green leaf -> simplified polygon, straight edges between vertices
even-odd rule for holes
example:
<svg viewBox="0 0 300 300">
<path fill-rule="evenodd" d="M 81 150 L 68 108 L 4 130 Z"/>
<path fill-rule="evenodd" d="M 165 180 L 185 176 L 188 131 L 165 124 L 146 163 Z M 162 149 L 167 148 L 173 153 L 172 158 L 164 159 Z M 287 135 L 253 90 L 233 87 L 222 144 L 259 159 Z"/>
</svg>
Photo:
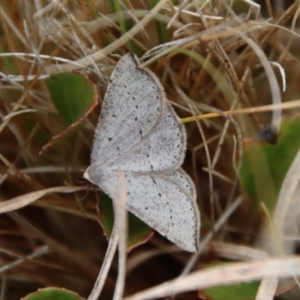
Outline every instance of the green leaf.
<svg viewBox="0 0 300 300">
<path fill-rule="evenodd" d="M 80 120 L 86 113 L 94 103 L 97 98 L 97 93 L 95 85 L 88 79 L 84 76 L 79 74 L 71 73 L 63 73 L 55 75 L 51 75 L 46 81 L 50 96 L 59 114 L 65 122 L 69 125 L 74 123 Z"/>
<path fill-rule="evenodd" d="M 254 282 L 240 283 L 231 285 L 221 286 L 214 287 L 205 289 L 199 292 L 199 293 L 204 299 L 209 298 L 207 299 L 220 300 L 250 300 L 255 299 L 256 294 L 260 283 L 253 281 Z M 228 263 L 218 261 L 216 262 L 205 265 L 205 269 L 209 269 L 221 266 L 228 265 Z"/>
<path fill-rule="evenodd" d="M 52 288 L 47 288 L 41 289 L 28 295 L 24 298 L 21 299 L 25 300 L 81 300 L 85 299 L 78 296 L 78 295 L 70 291 L 64 289 L 54 288 L 50 287 Z"/>
<path fill-rule="evenodd" d="M 67 129 L 52 138 L 52 140 L 42 147 L 42 149 L 39 154 L 41 154 L 51 146 L 61 141 L 75 132 L 80 123 L 85 119 L 98 103 L 98 96 L 96 86 L 88 79 L 84 75 L 69 73 L 63 73 L 50 76 L 46 81 L 50 96 L 60 116 L 69 126 Z"/>
<path fill-rule="evenodd" d="M 264 202 L 268 209 L 272 210 L 276 204 L 277 199 L 284 179 L 294 159 L 300 148 L 300 118 L 295 118 L 293 119 L 287 119 L 283 120 L 277 143 L 276 145 L 264 144 L 257 142 L 255 142 L 245 146 L 245 148 L 240 175 L 244 188 L 252 199 L 257 207 L 261 201 Z"/>
<path fill-rule="evenodd" d="M 218 300 L 251 300 L 255 299 L 259 285 L 259 283 L 257 282 L 251 282 L 249 283 L 242 283 L 234 285 L 223 286 L 211 288 L 205 290 L 205 295 L 211 297 L 211 299 Z"/>
<path fill-rule="evenodd" d="M 143 244 L 149 240 L 153 234 L 153 230 L 147 225 L 138 218 L 129 212 L 128 214 L 129 231 L 128 238 L 128 244 L 129 252 L 133 248 L 141 244 Z M 104 234 L 109 238 L 113 228 L 114 220 L 114 213 L 113 209 L 112 200 L 107 196 L 103 193 L 100 204 L 100 214 L 99 221 L 104 231 Z"/>
</svg>

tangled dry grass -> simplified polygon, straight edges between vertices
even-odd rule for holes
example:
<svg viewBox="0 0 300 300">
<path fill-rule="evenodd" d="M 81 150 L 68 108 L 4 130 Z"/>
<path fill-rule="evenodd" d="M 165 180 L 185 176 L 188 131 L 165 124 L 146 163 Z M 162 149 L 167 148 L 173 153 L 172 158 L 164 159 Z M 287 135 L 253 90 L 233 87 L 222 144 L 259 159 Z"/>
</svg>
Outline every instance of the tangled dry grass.
<svg viewBox="0 0 300 300">
<path fill-rule="evenodd" d="M 177 294 L 176 299 L 196 299 L 197 295 L 204 297 L 206 288 L 256 280 L 260 283 L 255 299 L 273 299 L 276 294 L 282 294 L 280 299 L 299 299 L 300 259 L 295 255 L 298 250 L 298 219 L 296 214 L 291 218 L 289 213 L 300 202 L 294 194 L 298 184 L 299 170 L 297 156 L 283 184 L 274 212 L 252 209 L 252 199 L 246 195 L 239 178 L 238 170 L 245 137 L 253 137 L 262 125 L 273 124 L 282 117 L 282 110 L 273 108 L 297 99 L 300 93 L 299 1 L 194 1 L 190 0 L 174 1 L 167 0 L 43 1 L 1 0 L 0 5 L 1 43 L 0 64 L 1 76 L 0 111 L 2 120 L 0 126 L 0 209 L 0 249 L 1 299 L 19 299 L 41 287 L 50 286 L 64 287 L 88 298 L 107 251 L 107 242 L 97 221 L 95 192 L 86 192 L 87 186 L 77 184 L 89 163 L 90 148 L 101 105 L 96 108 L 72 136 L 68 136 L 40 155 L 40 150 L 52 137 L 65 129 L 51 101 L 44 81 L 47 76 L 63 72 L 81 71 L 97 84 L 101 101 L 113 67 L 120 56 L 130 51 L 140 56 L 143 66 L 148 67 L 158 76 L 166 91 L 168 98 L 186 125 L 188 136 L 188 146 L 184 168 L 193 178 L 196 184 L 202 221 L 201 232 L 201 252 L 193 256 L 181 251 L 157 234 L 147 243 L 131 251 L 128 255 L 125 291 L 126 299 L 152 299 Z M 100 299 L 112 299 L 118 273 L 117 258 L 114 259 Z M 217 262 L 231 261 L 236 263 L 208 270 L 205 266 Z M 295 115 L 300 104 L 296 101 L 286 114 Z M 251 114 L 233 114 L 236 109 L 252 109 Z M 208 113 L 216 113 L 221 116 L 217 118 L 202 117 Z M 288 232 L 282 228 L 288 219 L 291 223 Z M 263 111 L 258 108 L 265 105 L 272 105 Z M 146 289 L 162 283 L 166 283 L 151 290 Z M 168 281 L 182 274 L 176 282 Z M 283 282 L 278 282 L 278 278 L 290 278 Z M 141 291 L 137 296 L 128 296 Z M 271 242 L 266 236 L 274 237 Z"/>
</svg>

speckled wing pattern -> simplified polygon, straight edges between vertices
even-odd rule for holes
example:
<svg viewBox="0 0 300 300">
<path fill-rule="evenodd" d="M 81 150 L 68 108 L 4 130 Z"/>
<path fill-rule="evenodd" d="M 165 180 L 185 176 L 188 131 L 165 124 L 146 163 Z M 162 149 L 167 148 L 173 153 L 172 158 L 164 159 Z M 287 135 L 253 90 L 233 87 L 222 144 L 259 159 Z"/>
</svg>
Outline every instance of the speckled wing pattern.
<svg viewBox="0 0 300 300">
<path fill-rule="evenodd" d="M 147 69 L 140 68 L 137 57 L 130 53 L 121 58 L 117 64 L 111 76 L 104 99 L 95 135 L 91 157 L 91 164 L 84 174 L 85 178 L 97 185 L 115 201 L 114 196 L 118 187 L 118 172 L 123 171 L 127 193 L 127 209 L 168 239 L 187 251 L 197 252 L 199 245 L 200 217 L 196 199 L 196 192 L 194 184 L 191 179 L 180 167 L 184 158 L 186 143 L 186 133 L 176 114 L 167 101 L 163 88 L 155 75 Z"/>
</svg>

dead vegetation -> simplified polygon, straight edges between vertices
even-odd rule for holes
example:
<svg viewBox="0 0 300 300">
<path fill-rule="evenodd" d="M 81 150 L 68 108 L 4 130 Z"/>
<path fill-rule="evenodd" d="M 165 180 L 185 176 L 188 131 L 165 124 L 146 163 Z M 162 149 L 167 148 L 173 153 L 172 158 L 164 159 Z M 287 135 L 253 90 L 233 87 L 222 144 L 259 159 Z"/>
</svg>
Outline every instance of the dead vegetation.
<svg viewBox="0 0 300 300">
<path fill-rule="evenodd" d="M 63 138 L 39 156 L 40 149 L 55 135 L 63 131 L 66 127 L 58 116 L 50 99 L 44 80 L 48 75 L 74 71 L 85 73 L 98 87 L 101 103 L 109 77 L 119 57 L 130 51 L 141 57 L 141 62 L 158 76 L 172 105 L 186 124 L 189 144 L 183 168 L 193 177 L 196 185 L 201 216 L 201 252 L 194 256 L 181 251 L 156 233 L 145 245 L 137 247 L 128 254 L 126 280 L 124 294 L 128 299 L 152 299 L 182 293 L 175 299 L 194 299 L 209 287 L 257 280 L 261 282 L 255 299 L 273 299 L 276 294 L 282 293 L 281 299 L 299 299 L 299 289 L 300 261 L 295 254 L 298 250 L 298 214 L 299 200 L 297 196 L 299 169 L 297 155 L 287 174 L 273 212 L 263 206 L 253 209 L 253 201 L 244 190 L 238 175 L 244 147 L 244 139 L 254 136 L 264 125 L 275 124 L 279 129 L 283 110 L 274 109 L 299 98 L 300 59 L 299 44 L 299 1 L 228 1 L 180 1 L 174 6 L 170 0 L 150 1 L 135 0 L 119 1 L 83 1 L 4 1 L 0 3 L 1 38 L 0 69 L 1 80 L 0 107 L 0 200 L 0 249 L 1 299 L 18 299 L 44 286 L 64 287 L 88 298 L 107 250 L 107 242 L 97 221 L 97 202 L 94 191 L 79 183 L 83 172 L 89 164 L 91 144 L 101 104 L 94 110 L 73 135 Z M 112 299 L 118 273 L 117 258 L 114 259 L 100 299 Z M 206 271 L 207 264 L 226 261 L 237 262 Z M 285 115 L 296 116 L 299 104 L 296 100 Z M 194 116 L 217 112 L 221 117 L 198 119 Z M 237 109 L 254 109 L 253 113 L 231 115 Z M 259 106 L 272 105 L 260 113 Z M 176 282 L 167 282 L 182 274 Z M 277 278 L 289 278 L 279 283 Z M 128 296 L 141 291 L 140 295 Z M 146 289 L 164 283 L 150 290 Z M 97 192 L 101 202 L 101 192 Z"/>
</svg>

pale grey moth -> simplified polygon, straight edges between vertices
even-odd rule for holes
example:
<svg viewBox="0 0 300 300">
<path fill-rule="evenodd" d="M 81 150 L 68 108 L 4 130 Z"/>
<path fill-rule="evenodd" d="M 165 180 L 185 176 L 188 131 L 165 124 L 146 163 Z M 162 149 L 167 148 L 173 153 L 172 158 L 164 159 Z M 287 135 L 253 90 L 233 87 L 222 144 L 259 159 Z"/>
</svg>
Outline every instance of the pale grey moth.
<svg viewBox="0 0 300 300">
<path fill-rule="evenodd" d="M 140 68 L 138 58 L 130 53 L 123 56 L 116 65 L 110 79 L 104 99 L 94 139 L 91 156 L 91 164 L 84 174 L 85 178 L 95 184 L 117 203 L 118 199 L 114 199 L 118 185 L 118 179 L 117 172 L 123 171 L 127 194 L 126 199 L 127 209 L 168 239 L 180 247 L 191 252 L 197 252 L 199 247 L 200 216 L 196 200 L 196 190 L 193 182 L 180 166 L 184 158 L 186 146 L 186 134 L 185 129 L 173 109 L 167 101 L 164 90 L 156 76 L 147 69 Z"/>
</svg>

